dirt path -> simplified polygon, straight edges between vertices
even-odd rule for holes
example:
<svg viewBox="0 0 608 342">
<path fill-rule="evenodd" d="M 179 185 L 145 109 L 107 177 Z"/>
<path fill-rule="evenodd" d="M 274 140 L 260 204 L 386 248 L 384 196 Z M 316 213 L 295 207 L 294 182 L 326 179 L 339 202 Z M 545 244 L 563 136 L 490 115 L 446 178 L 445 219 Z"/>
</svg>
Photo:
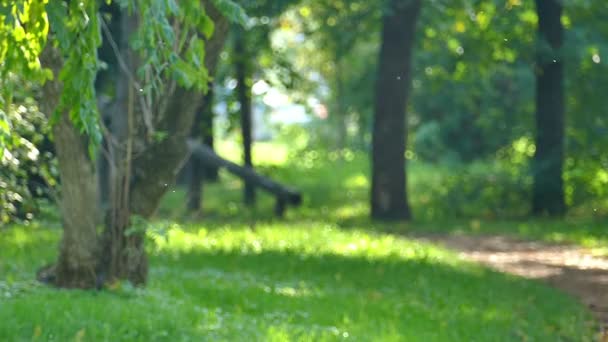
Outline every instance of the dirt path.
<svg viewBox="0 0 608 342">
<path fill-rule="evenodd" d="M 592 310 L 600 323 L 605 337 L 601 341 L 608 341 L 608 285 L 608 259 L 593 256 L 587 251 L 579 247 L 567 245 L 555 245 L 539 242 L 523 241 L 503 236 L 428 235 L 419 238 L 425 241 L 441 244 L 450 249 L 459 251 L 461 256 L 465 259 L 478 262 L 500 271 L 528 278 L 541 280 L 555 287 L 563 290 L 577 297 Z"/>
</svg>

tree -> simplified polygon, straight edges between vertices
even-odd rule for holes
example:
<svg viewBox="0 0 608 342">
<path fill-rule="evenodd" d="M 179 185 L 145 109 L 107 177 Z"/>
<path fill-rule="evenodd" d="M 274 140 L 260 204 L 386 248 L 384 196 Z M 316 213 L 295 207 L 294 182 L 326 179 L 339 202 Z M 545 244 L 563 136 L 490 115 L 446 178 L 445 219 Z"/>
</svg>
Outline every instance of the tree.
<svg viewBox="0 0 608 342">
<path fill-rule="evenodd" d="M 6 17 L 5 25 L 0 26 L 0 54 L 6 61 L 2 73 L 12 72 L 27 76 L 44 83 L 40 105 L 53 122 L 54 141 L 61 181 L 61 208 L 64 232 L 57 263 L 41 272 L 41 278 L 62 287 L 92 288 L 106 281 L 125 279 L 137 284 L 145 283 L 147 276 L 147 261 L 144 248 L 145 220 L 153 214 L 161 197 L 172 182 L 188 154 L 187 141 L 196 110 L 201 104 L 200 92 L 205 92 L 209 81 L 209 73 L 215 69 L 228 29 L 228 17 L 234 22 L 244 23 L 245 17 L 242 9 L 229 0 L 198 0 L 158 2 L 147 0 L 120 0 L 120 35 L 114 36 L 99 13 L 99 2 L 95 0 L 76 2 L 40 2 L 27 0 L 27 6 L 2 2 L 0 8 Z M 100 89 L 111 89 L 111 102 L 103 108 L 107 113 L 108 125 L 100 125 L 97 105 L 96 76 L 100 66 L 96 49 L 101 43 L 102 30 L 119 64 L 120 75 L 106 78 L 107 85 L 97 84 Z M 109 166 L 109 200 L 103 234 L 98 237 L 96 223 L 97 193 L 94 157 L 103 133 L 107 143 L 101 151 Z M 3 102 L 10 102 L 11 92 L 3 89 Z M 12 49 L 13 44 L 19 44 L 22 49 Z"/>
<path fill-rule="evenodd" d="M 243 160 L 245 167 L 252 168 L 252 90 L 252 68 L 250 64 L 250 53 L 247 49 L 247 31 L 243 28 L 239 27 L 234 30 L 235 35 L 234 40 L 234 55 L 235 69 L 237 84 L 236 88 L 238 101 L 240 105 L 240 112 L 241 130 L 243 145 Z M 255 202 L 255 187 L 250 183 L 245 181 L 244 194 L 244 203 L 252 206 Z"/>
<path fill-rule="evenodd" d="M 328 120 L 323 123 L 325 129 L 318 133 L 331 148 L 352 148 L 355 144 L 364 149 L 368 145 L 371 131 L 371 118 L 376 67 L 377 47 L 381 22 L 382 9 L 384 1 L 338 0 L 332 1 L 304 0 L 293 15 L 286 16 L 286 20 L 292 20 L 291 26 L 306 35 L 306 39 L 289 48 L 289 54 L 294 56 L 294 64 L 302 78 L 299 91 L 306 91 L 308 96 L 312 94 L 328 108 Z M 306 61 L 302 67 L 297 59 L 304 57 Z M 357 127 L 355 135 L 351 129 Z"/>
<path fill-rule="evenodd" d="M 241 1 L 243 7 L 252 18 L 251 23 L 245 26 L 234 27 L 233 33 L 233 40 L 232 59 L 236 84 L 236 99 L 239 105 L 239 113 L 243 152 L 243 165 L 248 168 L 253 168 L 252 158 L 253 128 L 253 111 L 252 90 L 255 74 L 259 68 L 255 61 L 261 54 L 270 47 L 270 37 L 271 27 L 276 24 L 272 20 L 284 11 L 295 0 L 254 0 L 252 1 Z M 256 200 L 256 193 L 254 185 L 246 180 L 244 187 L 244 204 L 249 205 L 254 205 Z"/>
<path fill-rule="evenodd" d="M 533 161 L 533 179 L 534 179 L 532 208 L 533 214 L 563 215 L 566 211 L 563 178 L 565 105 L 564 96 L 564 63 L 562 53 L 564 30 L 561 22 L 562 10 L 561 0 L 536 0 L 536 8 L 539 21 L 538 30 L 539 38 L 537 55 L 536 76 L 536 150 Z"/>
<path fill-rule="evenodd" d="M 218 168 L 206 166 L 201 161 L 191 157 L 188 161 L 184 169 L 189 169 L 188 182 L 187 205 L 189 212 L 198 212 L 201 208 L 201 203 L 203 184 L 205 180 L 216 180 L 218 175 Z M 207 146 L 213 149 L 213 102 L 213 90 L 211 87 L 204 98 L 202 106 L 198 109 L 195 117 L 191 132 L 191 139 L 200 139 Z"/>
<path fill-rule="evenodd" d="M 421 7 L 421 0 L 391 0 L 383 18 L 382 40 L 379 56 L 377 81 L 376 85 L 372 145 L 372 169 L 371 218 L 397 220 L 412 218 L 407 198 L 405 161 L 406 127 L 405 113 L 410 83 L 411 63 L 416 24 Z"/>
<path fill-rule="evenodd" d="M 90 157 L 86 144 L 87 138 L 73 125 L 67 113 L 63 113 L 53 127 L 54 144 L 57 154 L 61 186 L 61 197 L 59 205 L 62 215 L 63 234 L 59 250 L 59 256 L 52 276 L 54 281 L 58 286 L 72 288 L 89 288 L 95 286 L 97 282 L 96 272 L 99 249 L 96 227 L 95 212 L 97 208 L 97 194 L 95 184 L 95 165 Z M 45 114 L 53 113 L 58 104 L 63 88 L 62 83 L 58 81 L 56 76 L 55 80 L 46 82 L 43 88 L 43 94 L 44 98 L 41 102 L 41 109 Z M 47 48 L 41 58 L 44 65 L 50 67 L 54 74 L 58 76 L 61 65 L 61 59 L 57 49 Z"/>
<path fill-rule="evenodd" d="M 110 204 L 105 216 L 105 229 L 101 238 L 101 253 L 98 266 L 98 273 L 109 280 L 126 279 L 136 284 L 144 284 L 147 277 L 147 261 L 144 246 L 145 222 L 155 211 L 162 196 L 174 181 L 188 155 L 187 139 L 190 134 L 196 111 L 201 105 L 200 90 L 205 91 L 209 80 L 208 73 L 215 69 L 228 29 L 228 21 L 211 2 L 180 2 L 181 10 L 177 16 L 185 18 L 176 29 L 176 33 L 181 31 L 186 43 L 173 41 L 174 36 L 168 35 L 165 42 L 158 42 L 163 46 L 174 46 L 166 57 L 171 61 L 172 56 L 184 56 L 183 63 L 178 63 L 172 78 L 164 78 L 165 73 L 155 71 L 155 67 L 146 65 L 150 59 L 164 59 L 163 52 L 157 53 L 154 46 L 148 46 L 142 51 L 133 50 L 139 39 L 145 39 L 145 27 L 152 24 L 147 21 L 163 22 L 163 18 L 156 18 L 153 7 L 140 6 L 140 13 L 123 13 L 122 37 L 125 37 L 117 53 L 122 56 L 126 65 L 116 82 L 115 108 L 111 114 L 111 126 L 108 139 L 114 144 L 104 153 L 112 167 L 110 182 Z M 150 88 L 150 93 L 145 96 L 138 95 L 144 92 L 144 83 L 163 82 Z M 128 70 L 138 70 L 138 78 Z M 187 10 L 193 17 L 188 19 Z"/>
</svg>

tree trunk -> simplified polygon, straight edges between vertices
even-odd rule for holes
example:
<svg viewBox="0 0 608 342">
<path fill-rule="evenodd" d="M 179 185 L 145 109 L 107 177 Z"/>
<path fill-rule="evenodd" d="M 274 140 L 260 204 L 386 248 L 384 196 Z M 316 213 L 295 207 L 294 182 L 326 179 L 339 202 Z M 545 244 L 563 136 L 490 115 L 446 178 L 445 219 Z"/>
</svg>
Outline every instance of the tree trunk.
<svg viewBox="0 0 608 342">
<path fill-rule="evenodd" d="M 394 220 L 411 219 L 411 214 L 407 198 L 406 186 L 407 182 L 404 157 L 407 132 L 406 127 L 406 107 L 410 84 L 411 65 L 416 23 L 421 6 L 421 0 L 391 0 L 389 8 L 383 18 L 382 42 L 379 56 L 372 143 L 372 170 L 371 215 L 373 219 Z"/>
<path fill-rule="evenodd" d="M 166 88 L 174 91 L 163 95 L 163 101 L 155 108 L 156 130 L 167 133 L 167 137 L 158 142 L 145 137 L 145 129 L 141 129 L 143 112 L 132 104 L 133 99 L 131 95 L 117 114 L 124 119 L 131 110 L 135 111 L 134 128 L 127 129 L 127 139 L 120 139 L 124 129 L 114 132 L 116 139 L 133 145 L 136 153 L 130 156 L 126 155 L 127 166 L 118 169 L 118 174 L 115 178 L 117 191 L 124 191 L 116 199 L 106 222 L 106 228 L 104 232 L 101 264 L 108 280 L 119 279 L 126 279 L 137 285 L 144 284 L 147 278 L 148 264 L 144 246 L 145 228 L 136 224 L 145 224 L 139 220 L 132 220 L 134 216 L 145 219 L 150 218 L 155 212 L 162 197 L 175 181 L 178 173 L 182 168 L 189 155 L 186 143 L 191 131 L 196 111 L 201 105 L 203 99 L 199 92 L 193 89 L 185 89 L 170 81 Z M 210 4 L 206 9 L 214 22 L 214 34 L 206 43 L 205 65 L 211 74 L 215 68 L 228 30 L 228 21 Z M 125 25 L 127 33 L 131 30 L 132 21 Z M 136 70 L 137 61 L 134 56 L 131 62 L 135 65 L 131 70 Z M 125 44 L 123 56 L 129 56 L 128 48 Z M 114 162 L 118 165 L 124 159 L 120 157 Z M 132 92 L 133 87 L 129 86 L 127 91 Z"/>
<path fill-rule="evenodd" d="M 188 167 L 190 171 L 188 186 L 187 201 L 187 207 L 189 212 L 196 212 L 201 210 L 201 200 L 204 180 L 207 179 L 207 174 L 213 172 L 217 175 L 217 168 L 206 166 L 198 159 L 190 157 L 188 163 Z M 201 107 L 196 114 L 192 130 L 190 136 L 193 139 L 202 139 L 204 143 L 212 133 L 212 97 L 214 96 L 211 88 L 207 94 L 206 94 Z M 211 120 L 206 119 L 211 117 Z"/>
<path fill-rule="evenodd" d="M 62 215 L 63 231 L 58 260 L 50 273 L 41 280 L 49 281 L 60 287 L 73 288 L 90 288 L 97 285 L 97 276 L 98 238 L 96 231 L 95 212 L 97 208 L 97 199 L 94 164 L 89 157 L 87 145 L 87 137 L 80 134 L 78 130 L 71 122 L 67 113 L 62 113 L 59 120 L 53 127 L 54 144 L 57 157 L 61 183 L 61 200 L 60 207 Z M 45 83 L 40 102 L 42 111 L 48 116 L 52 115 L 56 108 L 62 92 L 62 85 L 59 79 L 59 74 L 62 64 L 61 56 L 57 50 L 48 44 L 41 58 L 42 65 L 51 69 L 54 74 L 54 79 Z"/>
<path fill-rule="evenodd" d="M 244 163 L 245 167 L 252 168 L 252 106 L 251 83 L 251 71 L 249 57 L 246 45 L 246 33 L 243 28 L 237 27 L 235 31 L 235 45 L 234 49 L 235 57 L 235 64 L 237 84 L 237 94 L 240 105 L 241 130 L 242 134 L 243 145 Z M 245 182 L 244 193 L 244 201 L 246 205 L 253 205 L 255 202 L 255 187 L 250 182 Z"/>
<path fill-rule="evenodd" d="M 335 82 L 336 86 L 335 103 L 335 109 L 333 114 L 336 136 L 335 146 L 337 150 L 342 150 L 346 148 L 348 144 L 347 114 L 347 109 L 345 103 L 345 97 L 343 74 L 343 64 L 341 56 L 337 55 L 335 58 Z"/>
<path fill-rule="evenodd" d="M 564 69 L 561 51 L 563 40 L 563 27 L 561 23 L 562 6 L 560 0 L 536 0 L 536 8 L 539 20 L 539 50 L 537 52 L 536 87 L 536 150 L 533 161 L 533 194 L 532 213 L 538 215 L 563 215 L 566 211 L 562 173 L 563 169 L 564 149 L 564 127 L 565 115 L 564 92 Z"/>
<path fill-rule="evenodd" d="M 213 98 L 213 91 L 212 87 L 209 91 L 208 96 L 204 101 L 203 106 L 206 110 L 203 112 L 202 123 L 202 139 L 204 144 L 214 150 L 214 121 Z M 204 173 L 204 180 L 212 182 L 217 182 L 219 177 L 218 168 L 214 167 L 206 167 Z"/>
<path fill-rule="evenodd" d="M 167 80 L 167 92 L 163 94 L 158 108 L 154 108 L 156 131 L 166 132 L 168 137 L 160 142 L 148 138 L 146 130 L 142 129 L 143 113 L 134 103 L 135 96 L 131 80 L 123 75 L 116 85 L 117 96 L 112 108 L 110 119 L 112 141 L 107 149 L 112 150 L 117 141 L 121 145 L 109 152 L 109 209 L 106 216 L 106 226 L 101 240 L 98 236 L 95 227 L 97 205 L 95 166 L 88 154 L 88 140 L 73 127 L 67 115 L 63 115 L 53 129 L 60 172 L 62 191 L 61 209 L 63 216 L 64 233 L 56 265 L 41 269 L 38 273 L 39 279 L 64 287 L 92 288 L 101 286 L 106 280 L 125 279 L 137 285 L 144 284 L 147 278 L 147 259 L 144 247 L 145 228 L 137 225 L 143 223 L 132 219 L 134 214 L 146 220 L 154 213 L 162 196 L 175 178 L 188 155 L 187 139 L 191 129 L 195 111 L 200 105 L 202 98 L 198 92 L 176 86 L 174 81 Z M 43 89 L 42 109 L 48 115 L 54 112 L 61 94 L 62 87 L 58 75 L 62 65 L 61 54 L 49 44 L 40 58 L 43 66 L 52 68 L 55 79 L 46 83 Z M 213 21 L 215 29 L 214 34 L 206 43 L 205 65 L 211 74 L 217 65 L 228 29 L 228 21 L 207 1 L 207 12 Z M 123 23 L 122 55 L 131 66 L 131 70 L 137 70 L 137 58 L 132 54 L 126 41 L 128 34 L 136 28 L 137 21 L 128 17 Z"/>
<path fill-rule="evenodd" d="M 142 109 L 136 106 L 136 95 L 133 89 L 135 83 L 122 69 L 115 81 L 116 94 L 114 104 L 109 114 L 108 127 L 111 138 L 106 139 L 107 149 L 103 154 L 108 159 L 109 169 L 109 205 L 105 214 L 105 229 L 102 236 L 102 251 L 99 262 L 100 266 L 100 271 L 108 281 L 127 279 L 137 285 L 145 283 L 147 272 L 147 260 L 143 246 L 144 234 L 142 229 L 131 234 L 127 234 L 127 229 L 131 228 L 130 191 L 132 179 L 132 166 L 134 142 L 136 133 L 136 124 L 135 112 Z M 116 39 L 119 43 L 121 56 L 130 70 L 136 70 L 139 61 L 136 53 L 130 49 L 129 40 L 136 31 L 139 25 L 139 20 L 137 14 L 128 14 L 124 11 L 120 17 L 120 40 Z"/>
</svg>

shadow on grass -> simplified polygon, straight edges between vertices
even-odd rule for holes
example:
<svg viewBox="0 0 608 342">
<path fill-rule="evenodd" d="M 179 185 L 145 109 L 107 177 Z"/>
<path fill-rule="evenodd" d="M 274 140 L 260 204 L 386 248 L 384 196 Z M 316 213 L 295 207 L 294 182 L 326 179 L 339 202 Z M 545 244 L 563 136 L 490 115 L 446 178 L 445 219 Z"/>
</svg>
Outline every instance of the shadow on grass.
<svg viewBox="0 0 608 342">
<path fill-rule="evenodd" d="M 582 330 L 576 330 L 575 326 L 584 327 L 589 317 L 570 298 L 562 296 L 533 282 L 503 275 L 469 265 L 451 265 L 423 257 L 404 260 L 390 258 L 377 260 L 332 254 L 304 255 L 297 253 L 270 251 L 253 254 L 234 252 L 216 253 L 192 252 L 158 255 L 153 259 L 162 265 L 153 274 L 154 284 L 178 297 L 188 294 L 188 301 L 253 316 L 263 316 L 268 312 L 279 312 L 285 315 L 283 323 L 295 323 L 310 326 L 333 326 L 348 330 L 352 337 L 378 339 L 390 331 L 401 339 L 428 340 L 512 340 L 526 337 L 535 340 L 550 340 L 554 338 L 579 338 Z M 166 288 L 169 279 L 181 276 L 182 282 Z"/>
</svg>

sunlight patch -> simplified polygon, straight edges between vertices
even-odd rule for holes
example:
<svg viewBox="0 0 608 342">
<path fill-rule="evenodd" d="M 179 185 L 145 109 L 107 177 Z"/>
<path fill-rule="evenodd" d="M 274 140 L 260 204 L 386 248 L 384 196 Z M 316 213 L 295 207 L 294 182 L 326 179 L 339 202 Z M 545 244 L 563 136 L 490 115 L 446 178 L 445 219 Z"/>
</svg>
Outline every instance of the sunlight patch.
<svg viewBox="0 0 608 342">
<path fill-rule="evenodd" d="M 346 179 L 344 182 L 345 187 L 350 188 L 365 188 L 369 186 L 369 181 L 367 177 L 363 174 L 362 173 L 360 174 L 356 174 Z"/>
<path fill-rule="evenodd" d="M 209 231 L 203 227 L 197 230 L 187 230 L 177 225 L 172 225 L 164 238 L 155 239 L 156 253 L 167 253 L 177 256 L 189 252 L 236 253 L 243 255 L 251 255 L 276 252 L 300 254 L 304 257 L 331 255 L 362 258 L 373 260 L 393 259 L 398 260 L 421 259 L 427 261 L 431 260 L 435 262 L 449 263 L 452 258 L 447 257 L 447 253 L 440 249 L 389 234 L 377 234 L 361 231 L 346 231 L 330 226 L 313 225 L 301 227 L 289 227 L 278 225 L 258 226 L 255 232 L 246 228 L 232 228 L 228 227 Z"/>
</svg>

